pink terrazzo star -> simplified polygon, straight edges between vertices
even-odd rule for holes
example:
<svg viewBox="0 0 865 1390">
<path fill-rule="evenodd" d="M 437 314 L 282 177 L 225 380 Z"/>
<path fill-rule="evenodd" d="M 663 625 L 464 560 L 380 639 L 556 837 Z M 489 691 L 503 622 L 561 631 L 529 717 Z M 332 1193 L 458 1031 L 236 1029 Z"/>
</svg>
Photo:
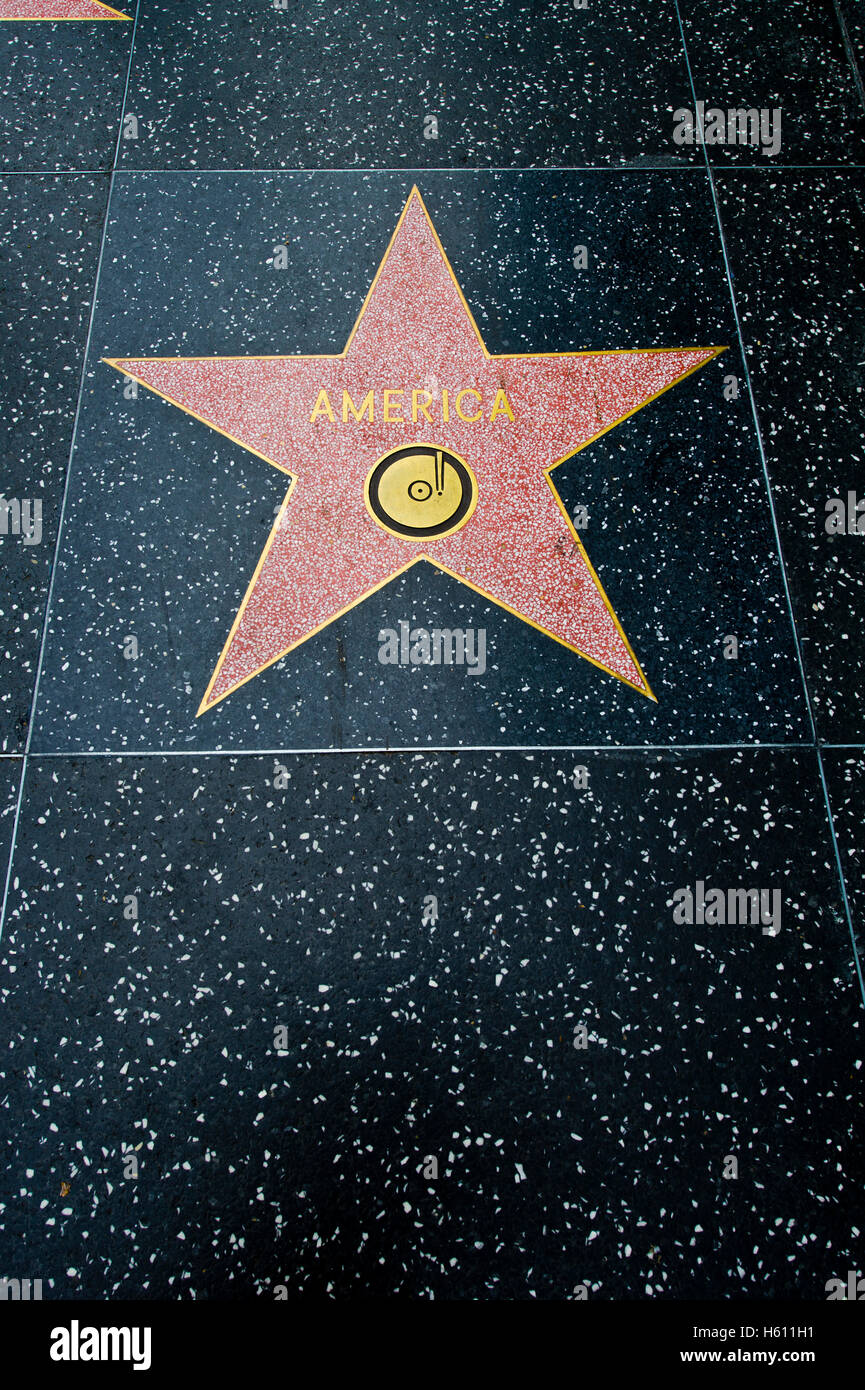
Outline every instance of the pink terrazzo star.
<svg viewBox="0 0 865 1390">
<path fill-rule="evenodd" d="M 344 352 L 334 356 L 152 359 L 105 359 L 113 366 L 292 476 L 292 482 L 198 712 L 202 713 L 415 562 L 428 560 L 648 697 L 654 697 L 548 475 L 549 470 L 724 350 L 716 347 L 489 356 L 419 195 L 413 189 Z M 456 531 L 433 537 L 408 538 L 382 526 L 367 503 L 365 488 L 371 471 L 385 455 L 412 444 L 457 455 L 476 479 L 476 505 Z"/>
<path fill-rule="evenodd" d="M 0 21 L 5 20 L 128 20 L 130 17 L 97 0 L 0 0 Z"/>
</svg>

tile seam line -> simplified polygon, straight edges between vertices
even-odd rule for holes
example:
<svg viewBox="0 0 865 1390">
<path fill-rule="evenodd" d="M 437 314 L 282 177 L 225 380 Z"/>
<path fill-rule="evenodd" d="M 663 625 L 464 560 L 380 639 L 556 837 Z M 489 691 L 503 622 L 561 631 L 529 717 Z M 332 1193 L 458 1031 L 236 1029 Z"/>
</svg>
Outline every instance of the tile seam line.
<svg viewBox="0 0 865 1390">
<path fill-rule="evenodd" d="M 681 162 L 669 165 L 603 165 L 581 164 L 572 165 L 478 166 L 457 165 L 447 166 L 428 166 L 414 165 L 392 166 L 364 165 L 319 167 L 315 166 L 146 166 L 118 165 L 118 171 L 125 174 L 191 176 L 229 174 L 259 175 L 288 174 L 316 177 L 351 174 L 365 175 L 386 174 L 392 175 L 459 174 L 467 175 L 492 174 L 557 174 L 573 172 L 594 172 L 602 174 L 683 173 L 703 172 L 703 162 L 697 158 L 687 163 Z M 70 173 L 78 172 L 70 169 L 41 172 Z M 854 166 L 846 164 L 836 166 L 840 168 L 857 167 L 865 168 L 865 164 Z"/>
<path fill-rule="evenodd" d="M 74 761 L 108 758 L 238 758 L 280 756 L 290 758 L 320 756 L 334 757 L 369 756 L 385 758 L 397 755 L 451 755 L 515 753 L 530 755 L 537 753 L 612 753 L 633 752 L 659 756 L 668 752 L 752 752 L 769 751 L 814 752 L 812 742 L 794 743 L 672 744 L 616 744 L 594 745 L 557 744 L 547 745 L 496 744 L 490 745 L 395 745 L 391 747 L 364 745 L 340 748 L 311 747 L 307 748 L 272 747 L 266 748 L 77 750 L 31 751 L 27 758 Z"/>
<path fill-rule="evenodd" d="M 833 0 L 833 7 L 841 34 L 844 50 L 852 71 L 854 80 L 863 109 L 865 109 L 865 88 L 858 65 L 844 14 L 839 0 Z"/>
<path fill-rule="evenodd" d="M 90 347 L 111 210 L 118 157 L 129 88 L 141 0 L 137 0 L 113 159 L 94 279 L 71 435 L 47 595 L 43 614 L 41 639 L 31 699 L 27 732 L 21 763 L 20 778 L 8 854 L 8 859 L 0 904 L 0 946 L 2 944 L 27 772 L 53 597 L 57 566 L 61 546 L 82 402 L 90 352 Z"/>
<path fill-rule="evenodd" d="M 536 175 L 577 173 L 618 174 L 642 174 L 705 173 L 703 159 L 695 159 L 692 163 L 668 165 L 584 165 L 548 166 L 538 165 L 516 166 L 370 166 L 366 165 L 322 167 L 300 166 L 157 166 L 137 167 L 121 163 L 117 167 L 117 172 L 126 175 L 166 175 L 187 177 L 217 175 L 271 175 L 286 174 L 319 177 L 350 174 L 367 175 L 470 175 L 497 174 Z M 749 164 L 732 161 L 727 164 L 720 163 L 715 166 L 721 172 L 776 173 L 780 170 L 810 170 L 817 173 L 827 170 L 852 171 L 865 169 L 865 162 L 778 163 Z M 88 170 L 63 169 L 45 170 L 8 170 L 10 174 L 72 175 L 82 173 L 108 172 L 105 168 Z"/>
<path fill-rule="evenodd" d="M 743 336 L 740 318 L 712 166 L 708 156 L 707 146 L 703 144 L 702 148 L 718 233 L 725 274 L 734 320 L 757 443 L 784 592 L 812 737 L 812 746 L 818 748 L 818 734 L 792 601 L 762 433 Z M 696 92 L 678 0 L 673 0 L 679 24 L 692 96 L 696 106 Z"/>
<path fill-rule="evenodd" d="M 575 165 L 561 166 L 439 166 L 435 167 L 409 166 L 344 166 L 329 168 L 290 166 L 192 167 L 186 168 L 157 166 L 137 168 L 119 163 L 115 166 L 74 169 L 70 168 L 38 169 L 7 169 L 0 171 L 3 177 L 83 177 L 109 174 L 114 171 L 121 175 L 154 176 L 209 176 L 232 175 L 269 176 L 283 174 L 323 177 L 349 174 L 422 175 L 543 174 L 590 173 L 605 174 L 705 174 L 705 164 L 696 160 L 689 165 L 627 166 Z M 865 162 L 785 164 L 748 164 L 731 162 L 712 166 L 716 171 L 726 174 L 776 173 L 782 170 L 795 170 L 812 172 L 865 170 Z"/>
<path fill-rule="evenodd" d="M 715 214 L 727 281 L 761 461 L 778 557 L 808 715 L 812 730 L 813 746 L 822 789 L 843 906 L 846 916 L 855 970 L 859 985 L 862 1004 L 865 1009 L 865 980 L 854 929 L 842 860 L 838 843 L 814 711 L 791 594 L 757 405 L 748 364 L 717 192 L 707 146 L 702 147 Z M 679 0 L 673 0 L 679 26 L 692 97 L 696 111 L 696 91 L 679 4 Z"/>
</svg>

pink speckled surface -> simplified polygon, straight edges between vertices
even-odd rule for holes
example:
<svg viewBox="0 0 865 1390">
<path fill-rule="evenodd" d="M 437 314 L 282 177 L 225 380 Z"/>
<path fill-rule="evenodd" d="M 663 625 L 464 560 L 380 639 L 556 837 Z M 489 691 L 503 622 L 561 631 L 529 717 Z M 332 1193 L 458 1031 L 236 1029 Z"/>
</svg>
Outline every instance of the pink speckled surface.
<svg viewBox="0 0 865 1390">
<path fill-rule="evenodd" d="M 110 6 L 98 3 L 97 0 L 0 0 L 0 20 L 9 19 L 128 19 L 128 16 Z"/>
<path fill-rule="evenodd" d="M 487 356 L 417 194 L 413 194 L 346 351 L 337 357 L 117 359 L 117 367 L 296 478 L 216 670 L 203 706 L 216 702 L 415 560 L 424 556 L 646 694 L 649 689 L 543 472 L 716 354 L 715 348 L 501 357 Z M 459 532 L 437 540 L 402 540 L 380 529 L 364 505 L 364 481 L 377 460 L 390 449 L 419 440 L 452 449 L 469 463 L 479 484 L 476 512 Z M 341 422 L 342 390 L 358 405 L 369 390 L 374 392 L 375 420 Z M 481 394 L 483 419 L 472 424 L 458 418 L 454 405 L 457 392 L 468 387 Z M 409 418 L 412 388 L 433 393 L 432 422 Z M 402 424 L 383 420 L 383 389 L 402 390 Z M 327 390 L 337 421 L 311 417 L 321 389 Z M 515 418 L 489 419 L 498 390 L 505 390 Z M 443 420 L 442 391 L 449 392 L 450 420 Z M 477 410 L 475 397 L 466 397 L 465 414 Z"/>
</svg>

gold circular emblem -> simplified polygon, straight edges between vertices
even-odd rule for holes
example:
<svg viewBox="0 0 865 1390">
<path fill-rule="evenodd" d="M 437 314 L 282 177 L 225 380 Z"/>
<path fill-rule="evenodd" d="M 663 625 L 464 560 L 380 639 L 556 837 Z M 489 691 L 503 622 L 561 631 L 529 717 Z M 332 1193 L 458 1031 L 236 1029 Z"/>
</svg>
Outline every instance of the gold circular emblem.
<svg viewBox="0 0 865 1390">
<path fill-rule="evenodd" d="M 464 525 L 474 511 L 477 500 L 477 482 L 467 463 L 452 451 L 428 443 L 414 443 L 390 451 L 382 457 L 368 475 L 365 486 L 365 502 L 372 516 L 383 529 L 401 538 L 424 540 L 452 534 Z"/>
</svg>

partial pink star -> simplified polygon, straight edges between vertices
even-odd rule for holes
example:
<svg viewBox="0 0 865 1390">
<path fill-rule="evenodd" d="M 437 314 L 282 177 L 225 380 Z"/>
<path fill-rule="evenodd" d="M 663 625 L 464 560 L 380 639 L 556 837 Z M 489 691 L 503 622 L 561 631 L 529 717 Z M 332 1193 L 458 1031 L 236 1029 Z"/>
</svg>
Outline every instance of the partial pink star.
<svg viewBox="0 0 865 1390">
<path fill-rule="evenodd" d="M 130 17 L 97 0 L 0 0 L 0 21 L 5 20 L 128 20 Z"/>
</svg>

